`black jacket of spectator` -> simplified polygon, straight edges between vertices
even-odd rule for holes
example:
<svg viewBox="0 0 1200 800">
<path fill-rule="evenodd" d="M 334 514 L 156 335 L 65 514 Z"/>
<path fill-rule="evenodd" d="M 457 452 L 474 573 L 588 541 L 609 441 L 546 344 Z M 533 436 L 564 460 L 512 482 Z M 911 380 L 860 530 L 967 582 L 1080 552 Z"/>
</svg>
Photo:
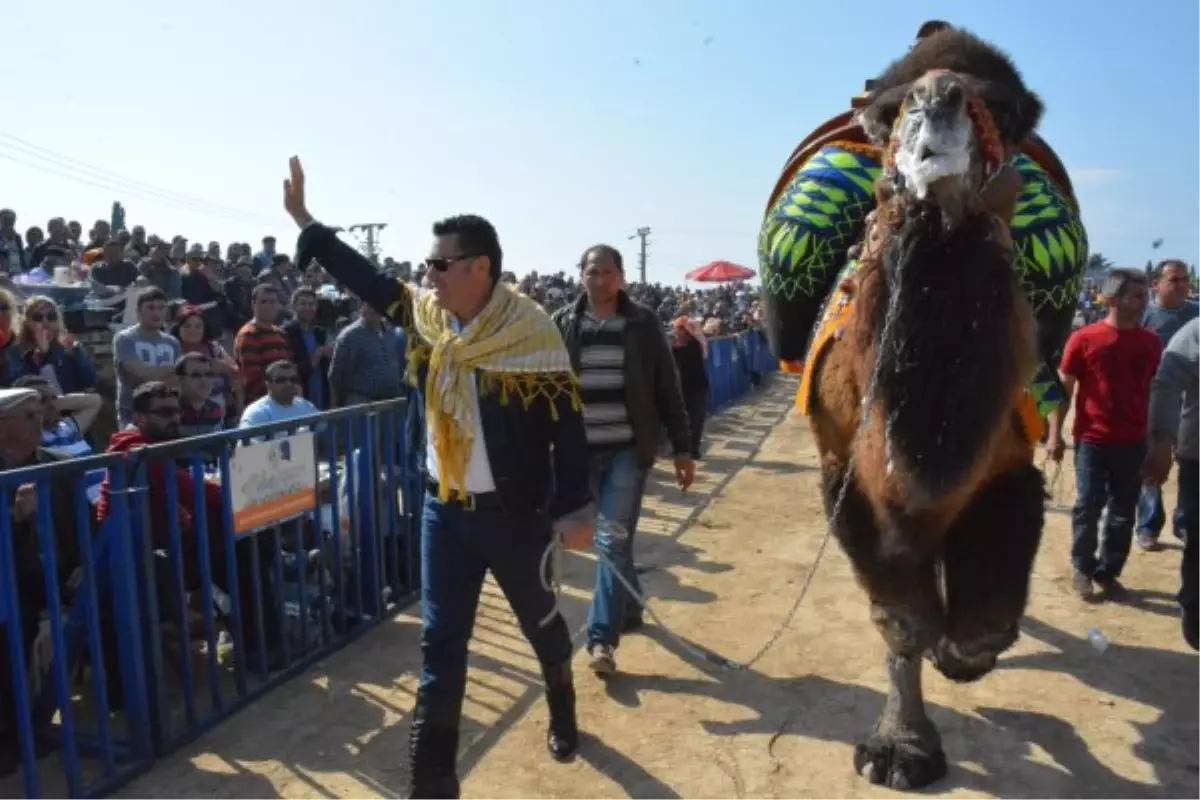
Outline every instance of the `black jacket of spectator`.
<svg viewBox="0 0 1200 800">
<path fill-rule="evenodd" d="M 313 369 L 310 358 L 307 353 L 303 329 L 299 321 L 293 318 L 281 326 L 287 336 L 297 369 L 301 390 L 310 402 L 317 402 L 312 398 L 307 397 L 310 379 Z M 322 390 L 323 408 L 329 408 L 331 398 L 328 378 L 330 359 L 325 357 L 319 362 Z M 324 346 L 328 340 L 328 331 L 315 323 L 312 328 L 317 347 Z"/>
</svg>

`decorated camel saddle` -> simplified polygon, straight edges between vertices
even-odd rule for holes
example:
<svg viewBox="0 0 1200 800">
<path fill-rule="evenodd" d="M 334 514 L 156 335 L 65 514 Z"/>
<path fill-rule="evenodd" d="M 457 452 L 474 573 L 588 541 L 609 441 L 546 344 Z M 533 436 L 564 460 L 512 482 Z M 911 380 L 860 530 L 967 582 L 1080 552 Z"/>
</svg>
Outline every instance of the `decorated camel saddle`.
<svg viewBox="0 0 1200 800">
<path fill-rule="evenodd" d="M 874 88 L 891 77 L 885 74 L 875 81 L 867 81 L 865 93 L 853 99 L 850 108 L 817 128 L 797 146 L 786 164 L 770 196 L 759 238 L 758 251 L 763 288 L 767 338 L 784 371 L 803 373 L 814 366 L 826 341 L 837 334 L 840 316 L 849 304 L 846 291 L 857 265 L 855 254 L 877 203 L 876 186 L 888 155 L 864 130 L 859 113 Z M 1010 223 L 1015 269 L 1038 322 L 1039 368 L 1021 405 L 1023 416 L 1046 416 L 1062 399 L 1054 365 L 1071 327 L 1077 295 L 1088 254 L 1088 244 L 1069 176 L 1054 151 L 1038 135 L 1031 135 L 1003 157 L 1023 180 Z M 918 41 L 950 26 L 941 22 L 929 22 L 918 33 Z M 804 380 L 796 401 L 806 414 L 808 380 Z"/>
</svg>

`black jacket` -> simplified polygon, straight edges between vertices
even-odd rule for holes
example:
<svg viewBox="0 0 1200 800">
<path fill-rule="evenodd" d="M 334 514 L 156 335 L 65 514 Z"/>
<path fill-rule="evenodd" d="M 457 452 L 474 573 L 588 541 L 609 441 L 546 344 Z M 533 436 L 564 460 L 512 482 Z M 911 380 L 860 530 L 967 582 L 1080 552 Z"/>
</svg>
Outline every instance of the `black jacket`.
<svg viewBox="0 0 1200 800">
<path fill-rule="evenodd" d="M 639 463 L 644 469 L 652 466 L 657 456 L 661 430 L 666 427 L 675 455 L 690 454 L 689 425 L 674 359 L 655 312 L 631 300 L 623 290 L 618 296 L 617 313 L 625 318 L 624 349 L 624 376 L 626 408 L 634 434 Z M 580 318 L 586 309 L 587 297 L 582 294 L 576 302 L 555 312 L 552 318 L 562 334 L 576 372 L 580 371 Z"/>
<path fill-rule="evenodd" d="M 303 329 L 299 321 L 294 318 L 282 325 L 282 329 L 287 336 L 296 363 L 302 391 L 307 395 L 310 378 L 313 368 L 306 349 Z M 320 363 L 323 409 L 327 409 L 332 407 L 328 375 L 330 363 L 330 358 L 322 358 Z M 323 347 L 328 339 L 328 331 L 314 323 L 312 327 L 317 347 Z M 315 403 L 314 398 L 306 398 Z"/>
<path fill-rule="evenodd" d="M 592 501 L 589 485 L 589 458 L 582 415 L 565 392 L 550 399 L 541 395 L 527 407 L 516 398 L 505 401 L 498 391 L 479 395 L 480 415 L 490 466 L 503 508 L 518 511 L 546 510 L 554 520 L 580 510 Z M 413 325 L 411 293 L 405 284 L 377 272 L 371 262 L 337 237 L 334 231 L 315 222 L 300 233 L 296 248 L 298 268 L 302 269 L 315 257 L 328 273 L 405 331 L 407 345 L 411 348 L 420 338 Z M 416 389 L 410 394 L 408 419 L 409 467 L 424 471 L 426 427 L 424 417 L 427 363 L 420 365 Z"/>
</svg>

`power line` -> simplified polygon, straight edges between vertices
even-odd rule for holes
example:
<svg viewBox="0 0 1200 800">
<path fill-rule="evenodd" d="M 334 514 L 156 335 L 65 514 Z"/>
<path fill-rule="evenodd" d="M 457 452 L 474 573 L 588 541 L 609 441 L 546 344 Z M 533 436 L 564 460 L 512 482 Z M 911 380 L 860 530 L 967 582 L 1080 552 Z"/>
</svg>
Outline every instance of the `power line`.
<svg viewBox="0 0 1200 800">
<path fill-rule="evenodd" d="M 28 167 L 102 189 L 125 192 L 146 200 L 208 216 L 230 218 L 243 222 L 255 221 L 259 224 L 278 224 L 282 218 L 251 212 L 160 188 L 144 182 L 127 178 L 116 173 L 55 152 L 0 131 L 0 147 L 7 148 L 9 152 L 0 156 Z M 39 164 L 24 160 L 31 158 L 43 162 Z"/>
</svg>

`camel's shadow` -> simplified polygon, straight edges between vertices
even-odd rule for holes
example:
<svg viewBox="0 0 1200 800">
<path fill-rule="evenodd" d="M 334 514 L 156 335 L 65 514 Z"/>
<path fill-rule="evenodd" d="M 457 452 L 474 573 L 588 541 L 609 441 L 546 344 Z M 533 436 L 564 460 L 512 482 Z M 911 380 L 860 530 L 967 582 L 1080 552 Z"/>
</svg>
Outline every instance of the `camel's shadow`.
<svg viewBox="0 0 1200 800">
<path fill-rule="evenodd" d="M 1147 676 L 1142 689 L 1104 676 L 1112 673 L 1088 660 L 1071 657 L 1090 645 L 1036 620 L 1026 620 L 1030 635 L 1040 639 L 1050 636 L 1064 648 L 1062 653 L 1015 657 L 1004 666 L 1069 671 L 1088 684 L 1159 708 L 1163 713 L 1155 723 L 1141 728 L 1143 739 L 1132 751 L 1153 765 L 1158 780 L 1156 785 L 1129 780 L 1099 760 L 1073 725 L 1050 715 L 1033 711 L 977 707 L 975 716 L 929 702 L 926 709 L 942 734 L 951 768 L 948 777 L 928 788 L 930 792 L 963 791 L 1010 797 L 1133 797 L 1198 796 L 1195 758 L 1197 748 L 1195 659 L 1183 653 L 1132 647 L 1114 657 L 1136 660 Z M 814 675 L 776 679 L 756 671 L 726 671 L 698 657 L 655 628 L 646 633 L 679 658 L 705 674 L 694 679 L 624 674 L 607 686 L 610 698 L 636 708 L 641 691 L 700 695 L 753 710 L 755 717 L 734 722 L 702 721 L 705 731 L 716 736 L 771 735 L 770 754 L 777 763 L 775 779 L 786 793 L 786 772 L 803 768 L 803 759 L 788 757 L 802 737 L 851 745 L 867 737 L 882 709 L 886 695 L 874 689 Z M 1036 747 L 1052 760 L 1034 757 Z M 1183 679 L 1191 674 L 1190 695 Z M 853 771 L 849 752 L 844 769 Z M 861 792 L 871 790 L 864 781 Z M 1157 682 L 1162 688 L 1145 688 Z"/>
</svg>

